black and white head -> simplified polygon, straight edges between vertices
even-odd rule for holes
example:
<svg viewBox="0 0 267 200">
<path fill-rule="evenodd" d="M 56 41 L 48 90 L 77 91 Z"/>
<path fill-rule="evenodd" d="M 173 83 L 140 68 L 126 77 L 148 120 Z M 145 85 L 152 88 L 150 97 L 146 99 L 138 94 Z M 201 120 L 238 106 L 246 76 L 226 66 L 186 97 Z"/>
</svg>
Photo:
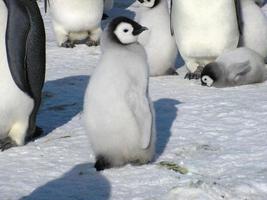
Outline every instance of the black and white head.
<svg viewBox="0 0 267 200">
<path fill-rule="evenodd" d="M 218 63 L 214 62 L 205 66 L 202 72 L 201 77 L 201 82 L 203 86 L 207 86 L 209 87 L 213 86 L 214 83 L 219 80 L 219 78 L 222 73 Z"/>
<path fill-rule="evenodd" d="M 125 45 L 131 44 L 137 42 L 139 34 L 141 34 L 143 31 L 148 30 L 147 28 L 142 26 L 136 22 L 126 17 L 118 17 L 111 21 L 111 22 L 109 25 L 108 32 L 109 30 L 109 34 L 112 40 L 120 44 Z"/>
<path fill-rule="evenodd" d="M 161 0 L 138 0 L 139 3 L 143 5 L 142 6 L 150 8 L 154 8 L 155 7 L 159 4 Z"/>
</svg>

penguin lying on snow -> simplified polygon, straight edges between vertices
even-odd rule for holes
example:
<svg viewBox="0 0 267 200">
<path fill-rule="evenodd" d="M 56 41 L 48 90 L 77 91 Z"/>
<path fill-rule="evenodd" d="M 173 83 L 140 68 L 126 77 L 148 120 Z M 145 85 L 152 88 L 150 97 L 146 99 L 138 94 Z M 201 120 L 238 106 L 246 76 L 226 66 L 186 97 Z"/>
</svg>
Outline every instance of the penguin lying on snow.
<svg viewBox="0 0 267 200">
<path fill-rule="evenodd" d="M 267 70 L 265 66 L 264 59 L 254 51 L 248 48 L 242 47 L 243 48 L 238 48 L 232 51 L 225 53 L 218 57 L 216 61 L 205 66 L 205 67 L 201 75 L 201 79 L 202 85 L 212 87 L 210 86 L 219 87 L 225 87 L 242 85 L 249 84 L 258 83 L 262 82 L 266 80 L 266 76 Z"/>
<path fill-rule="evenodd" d="M 89 46 L 95 46 L 99 45 L 100 36 L 102 31 L 101 28 L 101 21 L 105 5 L 111 7 L 113 4 L 113 0 L 49 0 L 50 4 L 51 11 L 53 24 L 59 46 L 68 48 L 72 48 L 80 41 L 86 40 L 86 44 Z"/>
<path fill-rule="evenodd" d="M 85 125 L 89 138 L 91 144 L 96 156 L 95 168 L 99 171 L 112 167 L 121 166 L 127 163 L 144 164 L 152 160 L 155 148 L 155 126 L 153 116 L 153 107 L 148 94 L 148 84 L 149 78 L 146 54 L 143 48 L 137 41 L 139 34 L 148 29 L 125 17 L 114 18 L 102 36 L 101 43 L 103 54 L 99 63 L 91 79 L 85 95 L 84 108 L 84 115 Z"/>
<path fill-rule="evenodd" d="M 148 57 L 148 61 L 150 69 L 150 76 L 169 75 L 177 75 L 175 67 L 176 58 L 178 53 L 177 48 L 174 37 L 171 35 L 170 26 L 170 20 L 169 13 L 168 4 L 166 0 L 138 0 L 139 4 L 139 7 L 136 13 L 136 20 L 141 24 L 147 27 L 149 30 L 147 31 L 139 37 L 139 41 L 144 47 L 146 51 Z"/>
<path fill-rule="evenodd" d="M 45 33 L 43 21 L 36 2 L 29 0 L 0 0 L 0 73 L 0 139 L 0 149 L 5 150 L 14 146 L 23 145 L 27 140 L 40 134 L 40 130 L 36 126 L 36 115 L 40 105 L 41 97 L 41 91 L 43 86 L 45 75 Z"/>
<path fill-rule="evenodd" d="M 171 13 L 171 17 L 174 35 L 175 35 L 177 45 L 182 57 L 184 60 L 189 72 L 185 77 L 191 79 L 200 79 L 201 71 L 205 65 L 213 61 L 226 50 L 236 49 L 239 41 L 239 29 L 241 29 L 241 22 L 238 27 L 238 17 L 240 14 L 239 0 L 172 0 Z"/>
</svg>

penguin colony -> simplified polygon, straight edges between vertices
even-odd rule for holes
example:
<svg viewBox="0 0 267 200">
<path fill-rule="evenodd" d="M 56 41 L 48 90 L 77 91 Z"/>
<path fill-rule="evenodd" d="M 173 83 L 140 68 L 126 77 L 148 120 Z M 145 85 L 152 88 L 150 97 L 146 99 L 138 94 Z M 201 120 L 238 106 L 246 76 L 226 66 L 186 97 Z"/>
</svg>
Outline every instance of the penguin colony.
<svg viewBox="0 0 267 200">
<path fill-rule="evenodd" d="M 124 17 L 114 18 L 102 32 L 101 20 L 113 6 L 113 0 L 46 0 L 52 17 L 52 22 L 59 47 L 72 48 L 77 44 L 83 43 L 89 46 L 96 46 L 101 45 L 102 55 L 89 83 L 85 94 L 83 119 L 90 143 L 95 155 L 95 167 L 98 171 L 113 167 L 119 167 L 128 163 L 140 165 L 151 162 L 155 154 L 156 135 L 154 110 L 149 94 L 149 76 L 177 75 L 175 61 L 179 50 L 188 70 L 185 78 L 192 79 L 200 79 L 202 86 L 226 87 L 257 83 L 266 81 L 267 68 L 264 61 L 267 57 L 267 20 L 260 7 L 265 3 L 261 0 L 170 0 L 170 9 L 167 0 L 136 0 L 137 9 L 135 20 Z M 12 147 L 22 145 L 41 134 L 41 129 L 36 124 L 36 117 L 41 101 L 41 94 L 45 78 L 45 33 L 44 24 L 37 3 L 30 0 L 0 0 L 0 49 L 0 91 L 1 95 L 0 114 L 0 150 L 6 150 Z"/>
</svg>

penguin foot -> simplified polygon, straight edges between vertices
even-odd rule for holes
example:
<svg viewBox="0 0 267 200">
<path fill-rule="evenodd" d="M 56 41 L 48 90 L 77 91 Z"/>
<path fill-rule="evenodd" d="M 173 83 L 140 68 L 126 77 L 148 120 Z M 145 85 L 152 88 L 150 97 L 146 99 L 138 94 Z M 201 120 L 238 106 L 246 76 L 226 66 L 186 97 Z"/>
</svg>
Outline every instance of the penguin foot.
<svg viewBox="0 0 267 200">
<path fill-rule="evenodd" d="M 97 160 L 94 167 L 95 167 L 97 171 L 102 171 L 106 169 L 111 168 L 111 164 L 110 163 L 105 157 L 101 156 L 97 156 Z"/>
<path fill-rule="evenodd" d="M 36 125 L 35 131 L 30 139 L 31 140 L 35 139 L 39 137 L 44 133 L 43 129 L 37 126 Z"/>
<path fill-rule="evenodd" d="M 102 20 L 105 20 L 109 18 L 109 16 L 105 13 L 103 13 Z"/>
<path fill-rule="evenodd" d="M 37 126 L 34 133 L 33 138 L 37 138 L 41 136 L 44 132 L 43 129 Z"/>
<path fill-rule="evenodd" d="M 197 70 L 193 73 L 192 72 L 188 72 L 185 76 L 184 79 L 190 79 L 188 80 L 195 79 L 200 79 L 201 78 L 201 74 L 204 68 L 203 66 L 198 66 Z"/>
<path fill-rule="evenodd" d="M 4 151 L 13 147 L 14 147 L 18 145 L 9 137 L 7 137 L 3 139 L 0 139 L 0 150 L 3 151 Z"/>
<path fill-rule="evenodd" d="M 75 46 L 75 44 L 69 40 L 65 41 L 65 42 L 61 44 L 61 47 L 68 48 L 74 48 Z"/>
<path fill-rule="evenodd" d="M 175 70 L 176 69 L 170 68 L 168 69 L 166 74 L 169 75 L 176 75 L 176 76 L 180 74 Z"/>
<path fill-rule="evenodd" d="M 100 42 L 98 41 L 88 40 L 86 43 L 86 45 L 90 47 L 95 46 L 99 46 Z"/>
</svg>

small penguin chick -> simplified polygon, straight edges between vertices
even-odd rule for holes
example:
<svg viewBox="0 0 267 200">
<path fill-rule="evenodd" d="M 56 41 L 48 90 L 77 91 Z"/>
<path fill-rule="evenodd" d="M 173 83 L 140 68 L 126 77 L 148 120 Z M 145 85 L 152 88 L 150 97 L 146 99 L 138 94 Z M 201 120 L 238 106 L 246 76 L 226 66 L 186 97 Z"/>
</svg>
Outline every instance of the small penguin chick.
<svg viewBox="0 0 267 200">
<path fill-rule="evenodd" d="M 205 66 L 202 72 L 201 77 L 201 81 L 203 86 L 212 87 L 210 86 L 219 87 L 228 87 L 242 85 L 257 83 L 262 82 L 266 80 L 266 73 L 267 71 L 265 66 L 264 59 L 259 54 L 252 50 L 248 48 L 242 47 L 225 53 L 218 57 L 216 61 L 209 64 Z"/>
<path fill-rule="evenodd" d="M 138 42 L 138 36 L 147 29 L 134 21 L 124 17 L 118 17 L 110 23 L 101 36 L 101 42 L 102 54 L 99 62 L 92 76 L 86 92 L 84 104 L 84 120 L 90 143 L 96 157 L 95 168 L 98 171 L 113 167 L 119 167 L 128 163 L 137 164 L 145 164 L 151 161 L 154 155 L 155 147 L 155 128 L 153 107 L 149 96 L 148 85 L 149 81 L 148 76 L 148 66 L 146 54 L 143 48 Z M 109 105 L 112 101 L 112 106 Z"/>
<path fill-rule="evenodd" d="M 134 21 L 129 19 L 125 17 L 120 17 L 116 18 L 110 23 L 108 31 L 111 38 L 111 40 L 113 40 L 120 44 L 126 45 L 137 42 L 138 38 L 138 35 L 142 33 L 144 31 L 149 29 L 147 28 L 142 26 Z"/>
<path fill-rule="evenodd" d="M 267 57 L 267 21 L 263 11 L 258 5 L 262 2 L 261 1 L 249 0 L 240 0 L 241 4 L 242 15 L 243 27 L 243 33 L 241 38 L 240 45 L 251 49 L 255 51 L 260 54 L 260 55 L 266 59 Z"/>
<path fill-rule="evenodd" d="M 169 12 L 168 3 L 166 0 L 138 0 L 135 19 L 141 24 L 148 27 L 149 31 L 146 32 L 139 37 L 139 42 L 145 49 L 147 54 L 149 66 L 150 76 L 173 75 L 178 75 L 175 67 L 178 51 L 175 40 L 171 33 Z"/>
</svg>

